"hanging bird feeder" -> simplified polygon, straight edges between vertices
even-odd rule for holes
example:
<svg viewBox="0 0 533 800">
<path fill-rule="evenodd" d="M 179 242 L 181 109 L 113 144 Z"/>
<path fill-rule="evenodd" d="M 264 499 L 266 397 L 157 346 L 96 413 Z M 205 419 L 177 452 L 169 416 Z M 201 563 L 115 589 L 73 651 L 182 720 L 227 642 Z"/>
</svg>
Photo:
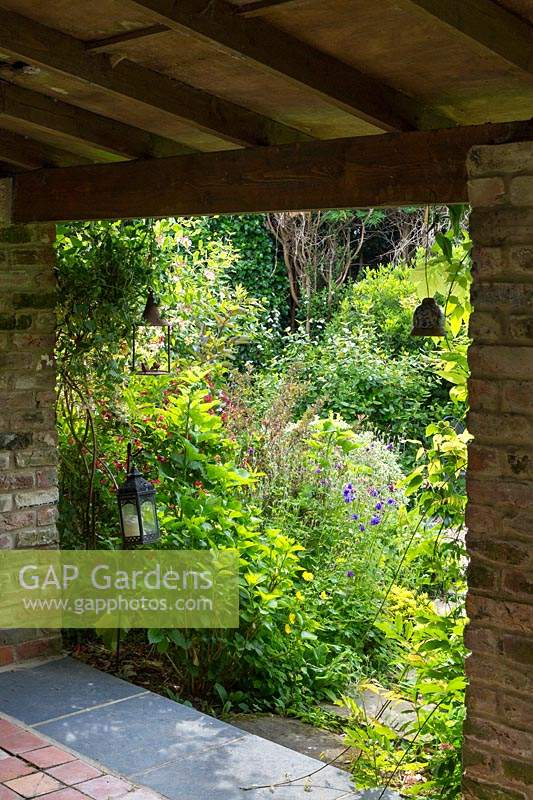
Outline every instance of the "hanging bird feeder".
<svg viewBox="0 0 533 800">
<path fill-rule="evenodd" d="M 152 290 L 150 290 L 143 313 L 141 322 L 134 326 L 132 341 L 132 372 L 141 375 L 154 375 L 169 374 L 171 370 L 171 324 L 162 316 L 161 311 L 155 300 Z"/>
</svg>

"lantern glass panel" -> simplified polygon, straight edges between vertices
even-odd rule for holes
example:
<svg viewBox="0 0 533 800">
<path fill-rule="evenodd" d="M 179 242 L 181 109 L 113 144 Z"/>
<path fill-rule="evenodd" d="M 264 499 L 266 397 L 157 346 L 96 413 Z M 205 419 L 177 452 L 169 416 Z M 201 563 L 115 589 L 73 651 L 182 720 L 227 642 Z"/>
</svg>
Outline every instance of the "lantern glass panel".
<svg viewBox="0 0 533 800">
<path fill-rule="evenodd" d="M 147 324 L 142 324 L 135 327 L 134 332 L 133 371 L 139 374 L 146 374 L 150 375 L 165 374 L 170 373 L 170 325 L 158 327 Z"/>
<path fill-rule="evenodd" d="M 147 498 L 142 500 L 141 501 L 141 515 L 143 530 L 143 537 L 149 537 L 156 536 L 158 530 L 157 523 L 155 502 L 154 498 Z"/>
<path fill-rule="evenodd" d="M 123 526 L 124 536 L 126 539 L 131 538 L 139 538 L 141 534 L 139 524 L 139 519 L 137 510 L 137 506 L 135 502 L 126 502 L 121 508 Z"/>
</svg>

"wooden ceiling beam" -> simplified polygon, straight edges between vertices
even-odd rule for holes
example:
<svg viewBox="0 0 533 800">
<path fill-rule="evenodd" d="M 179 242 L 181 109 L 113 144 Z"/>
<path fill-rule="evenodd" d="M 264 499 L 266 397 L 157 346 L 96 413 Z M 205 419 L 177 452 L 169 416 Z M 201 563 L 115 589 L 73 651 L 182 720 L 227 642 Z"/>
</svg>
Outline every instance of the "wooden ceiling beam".
<svg viewBox="0 0 533 800">
<path fill-rule="evenodd" d="M 284 146 L 207 153 L 163 159 L 29 172 L 14 178 L 13 221 L 17 223 L 47 221 L 257 212 L 335 208 L 398 206 L 434 203 L 458 203 L 467 201 L 466 159 L 471 146 L 533 140 L 533 120 L 526 122 L 491 124 L 425 132 L 411 132 L 293 144 Z"/>
<path fill-rule="evenodd" d="M 234 6 L 221 0 L 128 0 L 129 5 L 153 13 L 156 21 L 182 33 L 187 33 L 224 49 L 296 84 L 312 91 L 343 110 L 374 125 L 383 131 L 406 130 L 422 127 L 442 127 L 450 123 L 443 116 L 437 115 L 406 96 L 352 67 L 328 55 L 261 19 L 247 19 L 238 15 Z"/>
<path fill-rule="evenodd" d="M 192 149 L 170 139 L 153 134 L 66 103 L 35 91 L 12 84 L 0 82 L 0 125 L 2 118 L 21 122 L 26 126 L 40 131 L 57 133 L 78 145 L 87 145 L 100 152 L 103 160 L 110 157 L 131 158 L 163 157 L 191 153 Z"/>
<path fill-rule="evenodd" d="M 0 129 L 0 161 L 12 165 L 16 168 L 27 170 L 33 170 L 47 167 L 60 166 L 68 166 L 81 163 L 87 164 L 91 161 L 40 143 L 5 129 Z"/>
<path fill-rule="evenodd" d="M 165 113 L 213 135 L 224 141 L 243 146 L 272 144 L 311 139 L 307 135 L 232 103 L 199 90 L 128 60 L 121 60 L 113 65 L 106 55 L 86 52 L 84 42 L 5 9 L 0 9 L 0 54 L 6 54 L 47 71 L 63 74 L 115 96 L 119 96 L 139 106 Z"/>
<path fill-rule="evenodd" d="M 236 7 L 235 13 L 240 16 L 249 17 L 260 16 L 263 12 L 280 7 L 289 8 L 305 4 L 309 4 L 313 0 L 256 0 L 256 2 L 248 2 Z"/>
<path fill-rule="evenodd" d="M 399 0 L 407 7 L 414 7 L 463 36 L 469 41 L 499 56 L 509 64 L 529 74 L 533 74 L 533 29 L 527 22 L 514 15 L 492 0 Z"/>
<path fill-rule="evenodd" d="M 158 24 L 149 27 L 128 31 L 104 38 L 87 42 L 84 48 L 90 52 L 111 52 L 115 50 L 120 50 L 121 46 L 125 44 L 154 36 L 169 31 L 168 26 Z"/>
</svg>

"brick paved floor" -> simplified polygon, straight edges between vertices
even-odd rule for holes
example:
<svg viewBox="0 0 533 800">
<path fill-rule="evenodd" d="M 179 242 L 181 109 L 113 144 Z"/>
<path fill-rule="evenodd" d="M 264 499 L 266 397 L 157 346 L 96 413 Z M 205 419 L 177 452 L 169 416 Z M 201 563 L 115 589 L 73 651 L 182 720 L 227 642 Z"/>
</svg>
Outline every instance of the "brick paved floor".
<svg viewBox="0 0 533 800">
<path fill-rule="evenodd" d="M 0 800 L 97 800 L 161 800 L 159 795 L 144 787 L 139 787 L 125 779 L 117 777 L 101 766 L 95 766 L 74 754 L 54 745 L 49 741 L 0 715 Z"/>
</svg>

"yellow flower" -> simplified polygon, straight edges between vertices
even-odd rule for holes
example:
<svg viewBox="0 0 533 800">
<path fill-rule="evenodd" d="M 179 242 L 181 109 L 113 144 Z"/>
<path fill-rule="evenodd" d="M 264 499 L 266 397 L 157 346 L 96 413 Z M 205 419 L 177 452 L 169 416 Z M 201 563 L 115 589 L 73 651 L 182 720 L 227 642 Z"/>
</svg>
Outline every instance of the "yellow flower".
<svg viewBox="0 0 533 800">
<path fill-rule="evenodd" d="M 302 577 L 305 581 L 310 582 L 314 579 L 314 574 L 311 572 L 306 571 L 306 572 L 303 573 Z"/>
<path fill-rule="evenodd" d="M 286 634 L 290 634 L 292 631 L 292 629 L 290 625 L 289 624 L 285 624 L 285 632 Z"/>
<path fill-rule="evenodd" d="M 296 620 L 296 615 L 293 613 L 292 612 L 289 616 L 289 622 L 293 625 Z"/>
<path fill-rule="evenodd" d="M 328 596 L 327 595 L 325 591 L 323 590 L 320 594 L 320 599 L 325 600 L 326 600 Z"/>
<path fill-rule="evenodd" d="M 304 597 L 302 593 L 298 590 L 295 595 L 297 601 L 302 602 L 304 599 Z"/>
</svg>

